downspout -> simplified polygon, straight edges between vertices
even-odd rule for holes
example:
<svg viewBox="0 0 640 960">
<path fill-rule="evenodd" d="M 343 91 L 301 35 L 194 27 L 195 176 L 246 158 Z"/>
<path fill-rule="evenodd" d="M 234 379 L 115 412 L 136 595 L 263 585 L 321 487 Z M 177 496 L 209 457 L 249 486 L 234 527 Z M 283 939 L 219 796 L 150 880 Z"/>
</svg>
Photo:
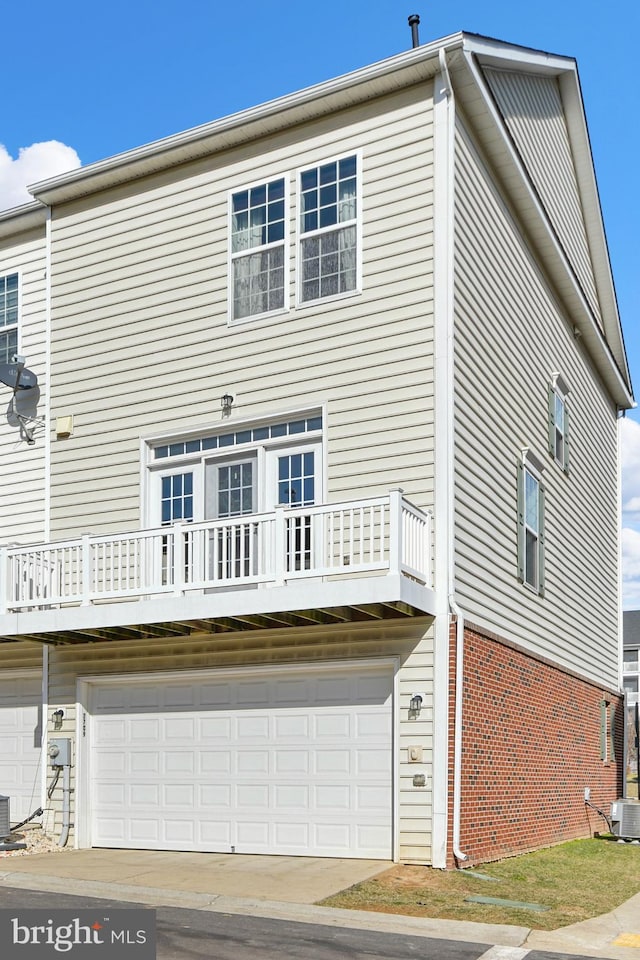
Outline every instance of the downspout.
<svg viewBox="0 0 640 960">
<path fill-rule="evenodd" d="M 453 823 L 453 854 L 457 861 L 462 862 L 467 861 L 468 857 L 460 848 L 461 808 L 462 735 L 464 676 L 464 617 L 456 602 L 453 592 L 449 598 L 450 607 L 452 612 L 456 617 L 456 669 L 455 692 L 454 747 Z"/>
<path fill-rule="evenodd" d="M 50 420 L 51 404 L 51 345 L 52 341 L 51 330 L 51 265 L 52 261 L 51 250 L 52 208 L 47 206 L 46 211 L 45 242 L 45 376 L 46 387 L 44 411 L 45 425 L 44 448 L 44 540 L 47 544 L 50 540 L 51 530 L 51 428 Z"/>
<path fill-rule="evenodd" d="M 453 841 L 452 852 L 458 862 L 465 862 L 469 858 L 460 848 L 462 743 L 462 710 L 464 679 L 464 617 L 455 599 L 455 511 L 454 482 L 455 478 L 454 415 L 455 392 L 454 387 L 454 248 L 455 212 L 455 97 L 448 68 L 445 49 L 441 49 L 438 55 L 448 109 L 447 180 L 446 211 L 440 211 L 447 225 L 446 256 L 447 338 L 446 357 L 447 370 L 446 403 L 447 442 L 446 446 L 447 506 L 446 524 L 447 554 L 447 590 L 450 610 L 456 617 L 455 706 L 454 729 Z M 447 632 L 449 621 L 447 612 Z"/>
</svg>

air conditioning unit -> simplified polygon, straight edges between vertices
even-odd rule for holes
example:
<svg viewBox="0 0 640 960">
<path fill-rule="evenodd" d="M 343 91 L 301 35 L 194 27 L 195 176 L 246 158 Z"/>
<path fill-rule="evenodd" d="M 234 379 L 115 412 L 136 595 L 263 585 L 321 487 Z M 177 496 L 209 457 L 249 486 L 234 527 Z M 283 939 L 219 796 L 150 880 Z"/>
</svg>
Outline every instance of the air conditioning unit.
<svg viewBox="0 0 640 960">
<path fill-rule="evenodd" d="M 10 825 L 10 815 L 9 811 L 10 799 L 6 796 L 0 796 L 0 842 L 5 839 L 8 838 L 11 832 Z"/>
<path fill-rule="evenodd" d="M 618 800 L 612 803 L 611 811 L 611 815 L 613 834 L 621 838 L 630 839 L 640 839 L 640 802 L 629 800 Z"/>
</svg>

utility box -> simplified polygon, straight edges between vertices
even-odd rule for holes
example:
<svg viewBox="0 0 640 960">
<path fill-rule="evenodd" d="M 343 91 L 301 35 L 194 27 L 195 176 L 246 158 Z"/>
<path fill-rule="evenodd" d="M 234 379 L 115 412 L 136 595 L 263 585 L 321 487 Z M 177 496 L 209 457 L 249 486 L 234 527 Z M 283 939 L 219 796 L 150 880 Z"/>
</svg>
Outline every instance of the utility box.
<svg viewBox="0 0 640 960">
<path fill-rule="evenodd" d="M 0 841 L 10 836 L 10 811 L 9 813 L 10 798 L 6 796 L 0 796 Z"/>
<path fill-rule="evenodd" d="M 68 738 L 53 738 L 49 740 L 48 749 L 49 762 L 52 767 L 62 767 L 71 765 L 71 740 Z"/>
</svg>

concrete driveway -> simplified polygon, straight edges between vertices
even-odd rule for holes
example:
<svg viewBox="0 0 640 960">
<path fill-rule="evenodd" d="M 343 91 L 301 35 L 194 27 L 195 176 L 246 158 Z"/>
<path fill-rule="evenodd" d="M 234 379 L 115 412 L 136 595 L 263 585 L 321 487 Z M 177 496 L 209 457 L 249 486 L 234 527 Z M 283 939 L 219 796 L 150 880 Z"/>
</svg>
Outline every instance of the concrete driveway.
<svg viewBox="0 0 640 960">
<path fill-rule="evenodd" d="M 390 861 L 201 853 L 91 849 L 87 850 L 72 850 L 0 859 L 0 874 L 20 874 L 74 881 L 87 881 L 106 884 L 110 883 L 183 892 L 306 904 L 311 904 L 382 872 L 393 865 Z"/>
</svg>

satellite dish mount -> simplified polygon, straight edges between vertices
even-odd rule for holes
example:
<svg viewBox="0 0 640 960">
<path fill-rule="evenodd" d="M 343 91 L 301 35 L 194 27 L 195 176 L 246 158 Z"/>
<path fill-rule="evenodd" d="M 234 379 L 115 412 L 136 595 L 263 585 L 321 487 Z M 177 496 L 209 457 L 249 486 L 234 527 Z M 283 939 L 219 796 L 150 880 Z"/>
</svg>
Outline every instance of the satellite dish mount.
<svg viewBox="0 0 640 960">
<path fill-rule="evenodd" d="M 39 428 L 43 426 L 43 420 L 37 416 L 37 406 L 40 396 L 40 392 L 36 374 L 26 368 L 25 357 L 15 354 L 11 363 L 0 364 L 0 382 L 12 389 L 12 397 L 9 403 L 6 414 L 9 425 L 13 427 L 18 427 L 20 432 L 20 439 L 31 445 L 35 444 L 35 434 Z"/>
</svg>

